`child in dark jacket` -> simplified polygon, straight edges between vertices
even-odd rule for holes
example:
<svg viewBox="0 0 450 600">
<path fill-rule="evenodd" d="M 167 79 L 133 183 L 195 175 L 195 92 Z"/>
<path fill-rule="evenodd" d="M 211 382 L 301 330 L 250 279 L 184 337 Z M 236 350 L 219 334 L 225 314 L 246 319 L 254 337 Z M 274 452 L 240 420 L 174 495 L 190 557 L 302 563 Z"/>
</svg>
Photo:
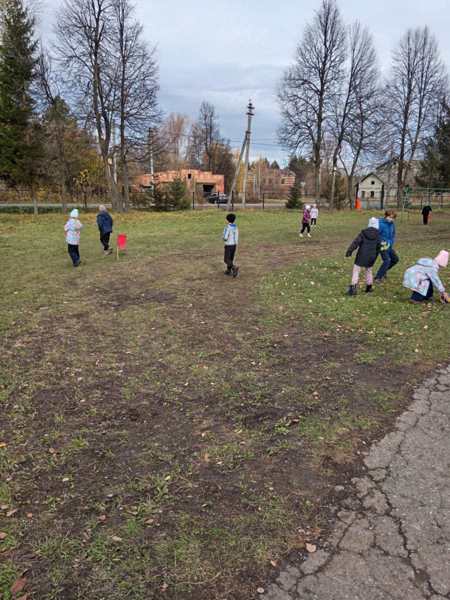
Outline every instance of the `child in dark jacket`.
<svg viewBox="0 0 450 600">
<path fill-rule="evenodd" d="M 96 219 L 100 234 L 100 241 L 103 247 L 104 251 L 104 255 L 112 254 L 112 249 L 109 248 L 110 236 L 112 232 L 113 228 L 113 220 L 111 216 L 104 205 L 99 205 L 99 212 Z"/>
<path fill-rule="evenodd" d="M 378 219 L 372 217 L 369 221 L 368 228 L 362 230 L 349 247 L 345 256 L 350 257 L 355 250 L 358 249 L 353 269 L 352 280 L 347 293 L 350 297 L 357 294 L 357 289 L 360 273 L 362 268 L 366 268 L 366 293 L 373 292 L 373 277 L 372 268 L 381 249 L 381 240 L 378 228 L 379 226 Z"/>
</svg>

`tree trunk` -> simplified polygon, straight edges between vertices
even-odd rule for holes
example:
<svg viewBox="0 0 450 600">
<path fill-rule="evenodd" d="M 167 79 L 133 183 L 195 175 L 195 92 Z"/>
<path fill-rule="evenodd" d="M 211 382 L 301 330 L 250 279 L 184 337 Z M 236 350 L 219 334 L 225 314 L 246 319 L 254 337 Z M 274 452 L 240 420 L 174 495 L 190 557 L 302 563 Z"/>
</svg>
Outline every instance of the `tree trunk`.
<svg viewBox="0 0 450 600">
<path fill-rule="evenodd" d="M 401 208 L 402 204 L 403 184 L 403 182 L 404 164 L 402 156 L 399 160 L 398 164 L 397 181 L 397 208 Z"/>
<path fill-rule="evenodd" d="M 35 216 L 39 215 L 38 214 L 38 205 L 36 195 L 35 193 L 34 186 L 31 186 L 31 193 L 33 205 L 33 211 Z"/>
<path fill-rule="evenodd" d="M 128 213 L 129 207 L 129 179 L 128 166 L 125 158 L 125 160 L 123 166 L 123 210 Z"/>
</svg>

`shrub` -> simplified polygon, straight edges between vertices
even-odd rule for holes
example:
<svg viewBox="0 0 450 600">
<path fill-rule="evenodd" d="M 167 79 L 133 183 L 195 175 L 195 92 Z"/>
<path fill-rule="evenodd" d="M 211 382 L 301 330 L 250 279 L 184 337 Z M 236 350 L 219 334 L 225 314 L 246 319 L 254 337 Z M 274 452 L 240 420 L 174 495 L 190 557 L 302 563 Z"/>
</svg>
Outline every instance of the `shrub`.
<svg viewBox="0 0 450 600">
<path fill-rule="evenodd" d="M 154 209 L 160 211 L 185 210 L 190 207 L 190 201 L 187 194 L 187 188 L 185 183 L 181 179 L 177 178 L 172 182 L 165 186 L 158 185 L 154 187 L 153 196 L 153 203 Z"/>
<path fill-rule="evenodd" d="M 289 195 L 288 199 L 286 203 L 286 208 L 291 209 L 298 209 L 302 207 L 301 194 L 301 190 L 300 185 L 296 180 L 294 184 L 289 191 Z"/>
</svg>

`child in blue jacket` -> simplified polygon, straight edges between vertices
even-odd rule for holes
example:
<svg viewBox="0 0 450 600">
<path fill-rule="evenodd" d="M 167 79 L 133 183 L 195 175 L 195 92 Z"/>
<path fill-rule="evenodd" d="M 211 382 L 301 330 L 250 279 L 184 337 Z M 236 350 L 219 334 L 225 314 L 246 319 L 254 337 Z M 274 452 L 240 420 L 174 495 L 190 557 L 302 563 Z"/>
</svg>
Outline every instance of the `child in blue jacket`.
<svg viewBox="0 0 450 600">
<path fill-rule="evenodd" d="M 104 251 L 104 255 L 112 254 L 112 249 L 109 248 L 110 236 L 113 230 L 113 220 L 111 216 L 104 205 L 99 205 L 99 212 L 96 219 L 97 223 L 100 233 L 100 241 L 103 246 Z"/>
<path fill-rule="evenodd" d="M 387 210 L 385 213 L 385 217 L 379 220 L 379 232 L 381 240 L 381 257 L 383 262 L 378 271 L 375 277 L 375 283 L 381 283 L 386 277 L 387 271 L 391 269 L 399 262 L 399 258 L 394 249 L 396 234 L 395 221 L 397 214 L 392 210 Z"/>
</svg>

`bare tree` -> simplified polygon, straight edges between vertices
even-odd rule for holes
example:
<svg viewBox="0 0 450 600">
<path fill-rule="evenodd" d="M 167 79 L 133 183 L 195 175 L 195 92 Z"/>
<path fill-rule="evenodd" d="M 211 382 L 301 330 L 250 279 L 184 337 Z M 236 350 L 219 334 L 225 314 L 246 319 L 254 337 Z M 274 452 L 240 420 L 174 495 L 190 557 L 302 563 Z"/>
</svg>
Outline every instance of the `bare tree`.
<svg viewBox="0 0 450 600">
<path fill-rule="evenodd" d="M 394 147 L 397 160 L 397 201 L 400 206 L 404 187 L 411 164 L 423 142 L 435 125 L 439 107 L 447 85 L 445 70 L 440 57 L 437 41 L 427 27 L 407 31 L 393 54 L 392 74 L 386 86 L 385 95 L 387 139 Z"/>
<path fill-rule="evenodd" d="M 207 102 L 202 102 L 200 109 L 198 120 L 192 125 L 189 146 L 189 156 L 191 163 L 195 166 L 203 167 L 212 172 L 215 166 L 214 162 L 217 146 L 222 143 L 218 121 L 214 105 Z"/>
<path fill-rule="evenodd" d="M 322 0 L 320 8 L 316 14 L 312 23 L 306 27 L 302 40 L 297 49 L 295 61 L 285 74 L 279 92 L 279 98 L 282 114 L 282 125 L 279 132 L 280 141 L 292 153 L 307 152 L 312 155 L 315 171 L 315 196 L 320 197 L 321 187 L 321 169 L 323 140 L 331 124 L 337 97 L 342 87 L 346 49 L 346 32 L 335 0 Z"/>
<path fill-rule="evenodd" d="M 344 109 L 339 113 L 342 117 L 338 121 L 339 127 L 337 131 L 335 153 L 333 159 L 333 167 L 336 168 L 336 158 L 340 159 L 347 176 L 347 198 L 351 206 L 352 200 L 353 184 L 356 171 L 362 161 L 370 162 L 380 142 L 381 119 L 380 112 L 381 101 L 380 92 L 380 80 L 376 54 L 372 37 L 367 30 L 357 23 L 351 27 L 349 34 L 349 66 Z"/>
<path fill-rule="evenodd" d="M 347 140 L 351 141 L 353 146 L 357 143 L 353 157 L 352 164 L 347 173 L 350 190 L 353 184 L 353 175 L 370 132 L 368 126 L 378 94 L 378 83 L 379 77 L 375 49 L 370 33 L 357 22 L 348 29 L 348 54 L 346 74 L 341 91 L 335 97 L 336 102 L 335 106 L 333 130 L 334 147 L 331 164 L 332 170 L 331 203 L 334 204 L 335 177 L 338 161 L 342 156 L 345 144 Z"/>
<path fill-rule="evenodd" d="M 185 165 L 189 137 L 188 132 L 189 120 L 186 115 L 171 113 L 164 121 L 159 130 L 159 137 L 165 151 L 167 168 L 176 170 Z"/>
<path fill-rule="evenodd" d="M 159 89 L 158 78 L 158 69 L 154 48 L 148 49 L 142 38 L 142 26 L 134 19 L 133 14 L 134 9 L 128 0 L 113 0 L 113 11 L 115 27 L 115 34 L 112 41 L 113 49 L 117 58 L 118 68 L 118 79 L 117 83 L 120 161 L 122 187 L 123 193 L 121 208 L 127 210 L 129 203 L 129 173 L 128 166 L 129 152 L 137 145 L 147 145 L 148 132 L 158 121 L 160 116 L 157 97 Z"/>
<path fill-rule="evenodd" d="M 77 89 L 78 99 L 86 104 L 86 117 L 92 117 L 114 209 L 120 208 L 119 194 L 114 166 L 113 150 L 114 120 L 118 102 L 118 93 L 119 65 L 114 52 L 113 38 L 115 31 L 113 0 L 65 0 L 57 19 L 56 30 L 57 41 L 55 48 L 57 57 L 68 78 L 71 78 Z"/>
</svg>

